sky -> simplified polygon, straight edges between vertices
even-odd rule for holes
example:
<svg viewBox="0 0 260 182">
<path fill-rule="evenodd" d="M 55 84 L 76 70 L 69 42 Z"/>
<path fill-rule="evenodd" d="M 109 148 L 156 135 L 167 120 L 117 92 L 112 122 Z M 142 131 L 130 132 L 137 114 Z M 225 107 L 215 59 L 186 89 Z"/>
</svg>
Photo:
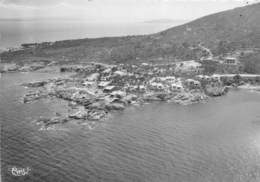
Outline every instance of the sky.
<svg viewBox="0 0 260 182">
<path fill-rule="evenodd" d="M 225 10 L 257 2 L 259 2 L 260 0 L 0 0 L 0 19 L 7 19 L 55 19 L 59 18 L 66 19 L 82 19 L 90 21 L 98 21 L 102 22 L 117 21 L 133 22 L 140 21 L 144 21 L 164 19 L 183 20 L 192 20 L 206 15 Z"/>
</svg>

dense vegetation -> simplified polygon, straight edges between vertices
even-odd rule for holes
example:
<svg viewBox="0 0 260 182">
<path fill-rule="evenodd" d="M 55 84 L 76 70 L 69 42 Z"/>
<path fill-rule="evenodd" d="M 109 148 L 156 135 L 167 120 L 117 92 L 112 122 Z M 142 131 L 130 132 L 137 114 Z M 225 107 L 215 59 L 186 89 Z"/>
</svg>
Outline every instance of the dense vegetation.
<svg viewBox="0 0 260 182">
<path fill-rule="evenodd" d="M 260 74 L 260 53 L 256 53 L 258 54 L 254 54 L 242 57 L 241 60 L 241 62 L 243 66 L 243 71 L 246 73 Z"/>
</svg>

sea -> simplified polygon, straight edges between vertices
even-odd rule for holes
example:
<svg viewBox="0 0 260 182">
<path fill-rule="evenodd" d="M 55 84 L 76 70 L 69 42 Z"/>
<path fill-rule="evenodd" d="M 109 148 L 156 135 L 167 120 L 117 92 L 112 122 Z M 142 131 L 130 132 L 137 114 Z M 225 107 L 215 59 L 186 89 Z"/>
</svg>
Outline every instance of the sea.
<svg viewBox="0 0 260 182">
<path fill-rule="evenodd" d="M 73 39 L 88 38 L 107 37 L 116 36 L 139 35 L 149 34 L 158 32 L 187 22 L 186 20 L 179 20 L 149 21 L 127 22 L 118 22 L 112 20 L 108 22 L 100 22 L 81 20 L 49 19 L 30 19 L 26 20 L 12 19 L 0 19 L 0 49 L 19 47 L 23 43 L 29 43 L 44 42 Z"/>
<path fill-rule="evenodd" d="M 62 74 L 40 73 L 10 73 L 1 75 L 0 82 L 0 110 L 1 132 L 1 173 L 3 182 L 146 182 L 260 182 L 260 93 L 246 90 L 231 90 L 226 96 L 211 98 L 205 103 L 201 103 L 185 106 L 172 103 L 157 102 L 140 106 L 132 106 L 123 111 L 115 113 L 109 120 L 93 123 L 89 125 L 74 123 L 67 124 L 48 130 L 43 130 L 33 121 L 42 116 L 46 117 L 54 116 L 56 112 L 61 113 L 66 112 L 66 104 L 58 100 L 40 100 L 30 104 L 21 104 L 21 96 L 29 90 L 19 85 L 24 82 L 34 81 L 67 76 Z"/>
</svg>

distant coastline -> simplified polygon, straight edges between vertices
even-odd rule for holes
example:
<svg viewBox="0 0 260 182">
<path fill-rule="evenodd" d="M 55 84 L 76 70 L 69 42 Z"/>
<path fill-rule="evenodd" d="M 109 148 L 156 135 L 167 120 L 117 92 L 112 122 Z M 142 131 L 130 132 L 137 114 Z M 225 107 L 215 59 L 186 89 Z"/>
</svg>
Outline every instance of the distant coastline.
<svg viewBox="0 0 260 182">
<path fill-rule="evenodd" d="M 47 21 L 44 19 L 28 19 L 24 20 L 20 19 L 5 19 L 1 18 L 0 21 L 0 26 L 2 27 L 0 36 L 1 40 L 0 45 L 0 49 L 18 48 L 21 44 L 26 43 L 31 43 L 52 42 L 56 41 L 89 38 L 112 37 L 118 36 L 141 35 L 155 33 L 166 29 L 175 26 L 179 25 L 186 22 L 176 21 L 170 21 L 154 20 L 143 22 L 136 22 L 124 23 L 114 22 L 110 23 L 92 22 L 93 21 L 88 22 L 85 20 L 71 20 L 65 21 L 55 20 Z"/>
<path fill-rule="evenodd" d="M 188 22 L 191 20 L 179 20 L 175 19 L 177 20 L 173 19 L 156 19 L 152 20 L 144 21 L 144 23 L 170 23 L 179 24 L 183 24 Z"/>
</svg>

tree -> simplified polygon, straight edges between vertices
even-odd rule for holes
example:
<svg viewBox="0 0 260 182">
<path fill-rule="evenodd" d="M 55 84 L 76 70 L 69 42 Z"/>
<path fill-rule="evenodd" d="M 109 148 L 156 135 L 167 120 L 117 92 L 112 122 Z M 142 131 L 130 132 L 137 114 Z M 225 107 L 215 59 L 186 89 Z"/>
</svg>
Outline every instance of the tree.
<svg viewBox="0 0 260 182">
<path fill-rule="evenodd" d="M 239 85 L 242 80 L 241 76 L 238 74 L 234 76 L 233 79 L 234 83 L 238 85 Z"/>
<path fill-rule="evenodd" d="M 130 45 L 124 45 L 126 46 L 122 46 L 114 48 L 111 52 L 110 56 L 112 60 L 119 62 L 123 62 L 129 60 L 135 59 L 137 56 L 136 50 L 134 46 Z"/>
<path fill-rule="evenodd" d="M 204 69 L 203 73 L 206 75 L 211 75 L 215 73 L 217 71 L 218 65 L 216 62 L 208 61 L 204 60 L 202 64 Z"/>
<path fill-rule="evenodd" d="M 223 55 L 229 52 L 230 52 L 231 48 L 228 42 L 226 41 L 220 41 L 218 45 L 217 50 L 218 54 L 222 54 Z"/>
<path fill-rule="evenodd" d="M 243 71 L 247 73 L 255 74 L 259 74 L 260 72 L 260 53 L 256 53 L 258 54 L 251 55 L 241 58 L 241 61 L 243 65 Z"/>
</svg>

